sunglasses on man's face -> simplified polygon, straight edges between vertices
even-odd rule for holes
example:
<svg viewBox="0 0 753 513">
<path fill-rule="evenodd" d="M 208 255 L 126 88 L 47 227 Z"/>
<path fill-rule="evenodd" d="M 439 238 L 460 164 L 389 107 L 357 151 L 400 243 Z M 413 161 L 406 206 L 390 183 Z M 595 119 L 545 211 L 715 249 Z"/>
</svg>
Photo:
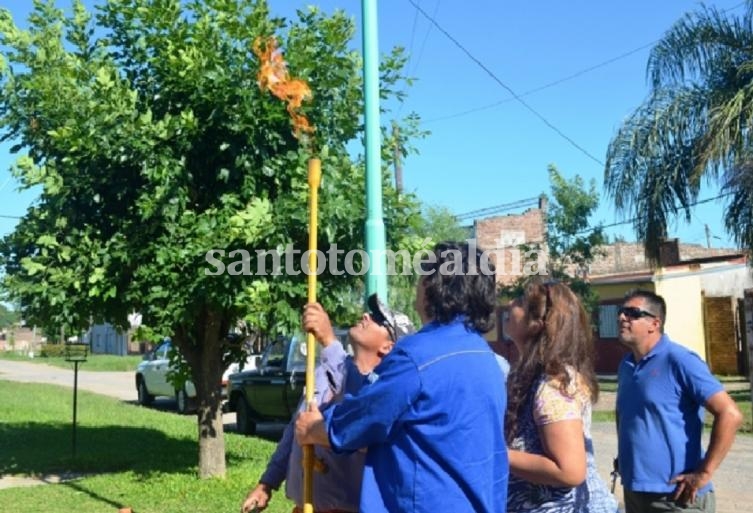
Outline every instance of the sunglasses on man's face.
<svg viewBox="0 0 753 513">
<path fill-rule="evenodd" d="M 390 323 L 380 312 L 376 311 L 369 312 L 372 321 L 379 325 L 383 327 L 388 331 L 390 338 L 395 342 L 396 338 L 394 327 Z"/>
<path fill-rule="evenodd" d="M 619 308 L 618 315 L 624 315 L 626 318 L 634 320 L 644 317 L 656 318 L 656 315 L 637 307 L 628 307 L 624 306 Z"/>
</svg>

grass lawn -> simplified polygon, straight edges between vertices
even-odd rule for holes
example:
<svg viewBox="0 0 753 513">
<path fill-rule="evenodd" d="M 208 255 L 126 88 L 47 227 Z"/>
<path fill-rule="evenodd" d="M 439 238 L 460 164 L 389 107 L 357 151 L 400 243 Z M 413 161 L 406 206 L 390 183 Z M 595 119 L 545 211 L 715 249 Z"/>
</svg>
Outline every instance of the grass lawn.
<svg viewBox="0 0 753 513">
<path fill-rule="evenodd" d="M 743 416 L 743 424 L 739 432 L 749 433 L 749 434 L 753 433 L 753 423 L 751 399 L 751 395 L 749 390 L 734 390 L 729 392 L 730 395 L 737 404 Z M 707 413 L 706 424 L 710 426 L 710 417 Z"/>
<path fill-rule="evenodd" d="M 134 371 L 142 359 L 142 355 L 130 355 L 126 356 L 108 355 L 97 355 L 88 355 L 87 361 L 80 364 L 78 369 L 89 371 Z M 25 353 L 23 354 L 11 351 L 1 351 L 0 358 L 9 360 L 26 362 L 31 363 L 39 363 L 46 364 L 58 367 L 69 368 L 73 368 L 73 363 L 67 361 L 62 357 L 39 357 L 29 358 Z"/>
<path fill-rule="evenodd" d="M 77 458 L 72 458 L 72 397 L 69 389 L 58 386 L 0 381 L 0 475 L 43 475 L 48 473 L 75 472 L 88 476 L 67 483 L 0 490 L 0 511 L 19 513 L 70 513 L 114 512 L 121 507 L 131 507 L 134 513 L 211 513 L 239 511 L 241 502 L 250 487 L 255 485 L 275 447 L 274 442 L 229 433 L 225 434 L 228 473 L 225 479 L 197 480 L 198 443 L 195 417 L 178 415 L 127 404 L 114 399 L 80 390 L 78 397 Z M 278 491 L 267 511 L 274 513 L 289 513 L 293 505 Z"/>
<path fill-rule="evenodd" d="M 730 396 L 737 404 L 743 416 L 744 422 L 738 433 L 753 434 L 753 417 L 751 403 L 751 396 L 749 390 L 735 390 L 729 391 Z M 614 422 L 615 418 L 615 411 L 594 411 L 592 417 L 593 422 Z M 706 427 L 710 428 L 712 423 L 713 417 L 707 413 L 705 420 Z M 615 391 L 608 388 L 610 387 L 605 387 L 600 382 L 600 387 L 601 391 Z"/>
</svg>

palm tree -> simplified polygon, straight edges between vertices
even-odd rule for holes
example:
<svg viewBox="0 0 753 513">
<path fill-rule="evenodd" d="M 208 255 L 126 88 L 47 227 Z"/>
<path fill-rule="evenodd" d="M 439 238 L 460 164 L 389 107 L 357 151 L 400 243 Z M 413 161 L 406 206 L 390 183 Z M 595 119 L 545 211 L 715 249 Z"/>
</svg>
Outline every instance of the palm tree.
<svg viewBox="0 0 753 513">
<path fill-rule="evenodd" d="M 719 185 L 728 204 L 725 215 L 725 226 L 740 247 L 753 251 L 753 77 L 753 0 L 746 0 L 743 16 L 730 15 L 713 7 L 701 6 L 698 11 L 687 14 L 672 27 L 651 51 L 647 67 L 650 92 L 647 98 L 623 124 L 609 144 L 605 169 L 605 188 L 620 213 L 632 215 L 637 238 L 645 244 L 647 258 L 656 261 L 661 240 L 666 237 L 668 221 L 681 214 L 690 222 L 691 208 L 697 199 L 702 180 Z"/>
</svg>

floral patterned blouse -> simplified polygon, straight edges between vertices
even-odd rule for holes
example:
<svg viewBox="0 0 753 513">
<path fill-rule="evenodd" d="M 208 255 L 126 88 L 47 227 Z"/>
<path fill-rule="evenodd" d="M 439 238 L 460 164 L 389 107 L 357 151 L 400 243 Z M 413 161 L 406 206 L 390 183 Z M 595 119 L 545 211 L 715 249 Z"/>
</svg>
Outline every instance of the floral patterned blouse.
<svg viewBox="0 0 753 513">
<path fill-rule="evenodd" d="M 593 444 L 590 432 L 592 407 L 588 387 L 578 374 L 578 379 L 572 380 L 566 395 L 561 392 L 558 381 L 542 376 L 537 382 L 527 401 L 523 414 L 519 420 L 518 431 L 509 449 L 536 454 L 545 454 L 539 435 L 539 426 L 565 420 L 581 419 L 586 448 L 587 468 L 585 483 L 573 488 L 534 484 L 510 475 L 509 482 L 507 509 L 508 513 L 526 512 L 531 513 L 614 513 L 619 510 L 615 499 L 609 492 L 606 485 L 598 475 L 595 464 Z M 571 377 L 576 373 L 570 368 Z"/>
</svg>

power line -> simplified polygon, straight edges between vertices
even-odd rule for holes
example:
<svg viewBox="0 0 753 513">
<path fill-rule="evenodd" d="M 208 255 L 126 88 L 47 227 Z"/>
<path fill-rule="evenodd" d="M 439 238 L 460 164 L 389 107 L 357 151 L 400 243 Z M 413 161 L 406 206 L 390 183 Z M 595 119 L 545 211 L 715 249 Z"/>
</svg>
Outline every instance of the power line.
<svg viewBox="0 0 753 513">
<path fill-rule="evenodd" d="M 485 71 L 492 79 L 511 94 L 516 101 L 517 101 L 538 118 L 552 130 L 578 150 L 601 166 L 605 166 L 603 162 L 577 143 L 531 106 L 524 100 L 512 89 L 500 79 L 496 75 L 438 23 L 435 19 L 430 16 L 413 0 L 408 0 L 415 8 L 469 58 Z"/>
<path fill-rule="evenodd" d="M 417 26 L 418 14 L 419 16 L 417 9 L 414 14 L 409 45 L 408 48 L 408 63 L 406 63 L 406 68 L 412 58 L 413 45 L 415 37 Z"/>
<path fill-rule="evenodd" d="M 475 210 L 456 215 L 455 218 L 459 221 L 467 219 L 472 219 L 521 208 L 534 205 L 538 203 L 539 197 L 530 198 L 524 199 L 513 202 Z"/>
<path fill-rule="evenodd" d="M 417 59 L 413 67 L 412 75 L 415 75 L 417 71 L 429 36 L 431 32 L 431 24 L 427 29 L 423 39 Z M 433 14 L 434 18 L 437 15 L 441 1 L 442 0 L 437 0 L 434 10 Z M 416 9 L 416 14 L 420 12 L 424 15 L 424 11 L 416 4 L 411 0 Z"/>
<path fill-rule="evenodd" d="M 657 39 L 621 54 L 580 70 L 561 78 L 526 91 L 518 95 L 520 97 L 526 97 L 574 79 L 628 57 L 658 43 L 662 39 Z M 424 124 L 428 124 L 458 118 L 478 112 L 494 108 L 498 106 L 515 100 L 515 97 L 508 97 L 495 102 L 463 111 L 434 118 L 424 121 Z M 744 5 L 747 2 L 743 1 L 729 8 L 719 11 L 722 13 L 730 12 Z"/>
<path fill-rule="evenodd" d="M 419 14 L 417 9 L 414 14 L 413 22 L 412 24 L 410 40 L 407 53 L 408 59 L 405 65 L 405 69 L 407 70 L 413 57 L 413 46 L 415 38 L 417 27 L 417 22 Z M 405 101 L 401 101 L 397 112 L 398 118 L 405 105 Z"/>
<path fill-rule="evenodd" d="M 598 229 L 606 229 L 633 223 L 641 220 L 646 216 L 640 216 L 606 225 L 601 225 L 578 232 L 574 235 L 580 235 L 590 233 Z M 701 200 L 688 204 L 687 207 L 692 207 L 713 201 L 720 200 L 735 193 L 731 192 L 727 192 L 714 197 Z M 677 211 L 686 207 L 681 206 L 676 206 L 673 208 Z"/>
<path fill-rule="evenodd" d="M 581 76 L 595 70 L 613 63 L 636 53 L 655 44 L 657 40 L 629 51 L 617 56 L 575 72 L 569 75 L 521 93 L 518 97 L 525 97 L 553 87 Z M 423 122 L 427 124 L 457 118 L 477 112 L 490 109 L 515 100 L 515 97 L 508 97 L 492 103 L 452 114 L 430 119 Z"/>
<path fill-rule="evenodd" d="M 478 218 L 494 214 L 517 209 L 538 204 L 540 196 L 515 201 L 475 210 L 455 215 L 456 220 L 460 221 L 462 220 Z M 641 220 L 643 216 L 633 218 L 605 225 L 601 225 L 575 233 L 575 235 L 581 235 L 593 232 L 597 229 L 604 229 L 611 228 L 628 224 Z M 697 201 L 687 205 L 687 207 L 691 207 L 719 200 L 734 194 L 733 192 L 727 192 L 716 196 Z M 681 206 L 675 206 L 675 210 L 679 210 L 686 207 Z"/>
</svg>

